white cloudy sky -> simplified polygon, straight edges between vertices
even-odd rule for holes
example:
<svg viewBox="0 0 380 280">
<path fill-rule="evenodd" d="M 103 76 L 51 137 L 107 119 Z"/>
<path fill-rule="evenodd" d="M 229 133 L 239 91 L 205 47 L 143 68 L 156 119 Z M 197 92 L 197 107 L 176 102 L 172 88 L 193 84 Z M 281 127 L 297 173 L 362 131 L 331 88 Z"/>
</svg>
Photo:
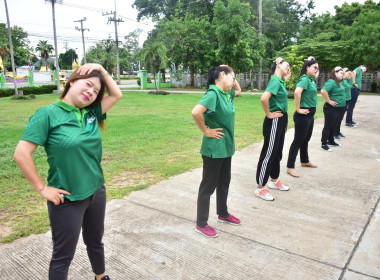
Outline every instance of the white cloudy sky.
<svg viewBox="0 0 380 280">
<path fill-rule="evenodd" d="M 56 23 L 58 40 L 58 48 L 59 52 L 64 52 L 64 42 L 68 42 L 68 47 L 76 50 L 81 59 L 83 55 L 82 39 L 80 31 L 75 30 L 76 26 L 80 28 L 80 23 L 73 21 L 83 19 L 85 16 L 88 20 L 83 22 L 85 28 L 89 28 L 91 31 L 85 31 L 86 50 L 96 42 L 109 36 L 115 39 L 115 31 L 113 23 L 107 24 L 108 16 L 103 16 L 104 13 L 115 10 L 114 1 L 116 1 L 116 9 L 118 14 L 124 21 L 118 25 L 119 40 L 123 41 L 123 37 L 138 28 L 142 29 L 143 32 L 140 37 L 140 45 L 146 39 L 148 31 L 152 29 L 154 24 L 149 21 L 136 22 L 137 11 L 131 7 L 134 0 L 73 0 L 62 0 L 62 4 L 55 4 Z M 28 32 L 31 45 L 34 48 L 40 40 L 48 40 L 49 43 L 54 46 L 53 34 L 52 13 L 51 3 L 44 0 L 7 0 L 8 9 L 11 26 L 16 25 L 20 26 Z M 315 0 L 316 7 L 314 12 L 320 14 L 328 12 L 334 13 L 334 5 L 340 6 L 345 2 L 349 3 L 354 2 L 364 3 L 366 0 Z M 6 23 L 6 17 L 4 1 L 0 0 L 0 23 Z M 308 0 L 298 0 L 303 4 Z"/>
</svg>

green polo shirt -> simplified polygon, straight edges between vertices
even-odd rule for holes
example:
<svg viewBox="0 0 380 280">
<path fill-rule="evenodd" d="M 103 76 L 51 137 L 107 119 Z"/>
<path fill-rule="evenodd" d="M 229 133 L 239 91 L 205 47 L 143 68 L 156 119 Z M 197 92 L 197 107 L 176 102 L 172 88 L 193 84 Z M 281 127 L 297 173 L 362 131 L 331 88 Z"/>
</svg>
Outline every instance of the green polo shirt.
<svg viewBox="0 0 380 280">
<path fill-rule="evenodd" d="M 208 128 L 223 128 L 222 132 L 224 133 L 221 139 L 210 138 L 203 136 L 202 144 L 200 153 L 205 156 L 212 158 L 225 158 L 230 157 L 235 153 L 234 130 L 235 108 L 233 102 L 235 95 L 235 89 L 233 89 L 229 92 L 225 92 L 214 85 L 211 85 L 208 90 L 199 103 L 207 108 L 206 112 L 203 114 L 205 123 Z"/>
<path fill-rule="evenodd" d="M 296 85 L 296 89 L 298 87 L 303 88 L 303 90 L 301 96 L 300 107 L 303 108 L 309 108 L 316 107 L 318 104 L 317 91 L 317 87 L 315 83 L 315 79 L 310 77 L 306 74 L 305 74 L 300 77 L 300 78 Z"/>
<path fill-rule="evenodd" d="M 326 90 L 330 99 L 330 100 L 338 102 L 339 103 L 335 106 L 338 107 L 345 107 L 346 105 L 346 98 L 345 87 L 344 87 L 342 82 L 339 83 L 340 86 L 338 87 L 334 79 L 329 79 L 325 84 L 323 87 L 323 90 Z"/>
<path fill-rule="evenodd" d="M 280 111 L 284 113 L 287 113 L 288 105 L 288 93 L 285 86 L 285 78 L 281 79 L 277 76 L 276 75 L 272 75 L 267 87 L 266 90 L 272 94 L 271 98 L 269 100 L 269 111 L 271 112 Z"/>
<path fill-rule="evenodd" d="M 352 82 L 352 80 L 349 81 L 347 79 L 343 79 L 343 86 L 345 87 L 346 101 L 352 100 L 351 99 L 351 85 L 350 81 Z"/>
<path fill-rule="evenodd" d="M 100 164 L 102 156 L 102 149 L 101 136 L 98 124 L 98 120 L 104 120 L 107 114 L 102 114 L 101 105 L 90 109 L 82 109 L 82 115 L 79 109 L 68 104 L 58 99 L 54 104 L 38 109 L 30 119 L 26 127 L 21 139 L 43 146 L 47 154 L 47 160 L 49 165 L 48 180 L 48 185 L 57 188 L 70 192 L 70 196 L 64 196 L 71 201 L 83 200 L 94 194 L 104 183 L 104 178 L 102 169 Z"/>
<path fill-rule="evenodd" d="M 358 89 L 361 90 L 362 86 L 362 69 L 359 67 L 358 67 L 354 70 L 356 73 L 355 84 L 356 84 L 359 86 L 357 87 L 353 85 L 352 84 L 352 88 Z"/>
</svg>

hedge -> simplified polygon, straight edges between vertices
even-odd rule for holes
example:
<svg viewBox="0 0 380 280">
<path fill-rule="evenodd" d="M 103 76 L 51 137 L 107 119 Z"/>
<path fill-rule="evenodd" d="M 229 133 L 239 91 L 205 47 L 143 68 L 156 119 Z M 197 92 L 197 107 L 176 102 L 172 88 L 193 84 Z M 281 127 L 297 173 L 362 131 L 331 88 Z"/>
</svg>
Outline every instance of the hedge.
<svg viewBox="0 0 380 280">
<path fill-rule="evenodd" d="M 18 91 L 23 91 L 23 95 L 29 95 L 33 94 L 34 95 L 45 94 L 49 94 L 53 92 L 53 90 L 57 89 L 57 86 L 55 85 L 42 85 L 44 86 L 28 87 L 22 87 L 18 88 Z M 14 95 L 14 90 L 13 88 L 9 88 L 7 89 L 0 89 L 0 97 L 8 97 Z"/>
</svg>

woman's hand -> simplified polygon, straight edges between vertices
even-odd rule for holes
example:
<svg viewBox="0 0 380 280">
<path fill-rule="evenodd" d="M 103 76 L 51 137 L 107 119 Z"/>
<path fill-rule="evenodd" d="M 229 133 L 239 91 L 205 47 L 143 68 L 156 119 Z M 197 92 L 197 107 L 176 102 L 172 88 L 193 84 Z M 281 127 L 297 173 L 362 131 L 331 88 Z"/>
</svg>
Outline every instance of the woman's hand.
<svg viewBox="0 0 380 280">
<path fill-rule="evenodd" d="M 268 112 L 270 113 L 266 116 L 270 119 L 274 119 L 280 117 L 284 116 L 282 115 L 284 114 L 280 111 L 276 111 L 274 112 Z"/>
<path fill-rule="evenodd" d="M 224 133 L 220 131 L 224 130 L 221 128 L 217 128 L 213 129 L 207 128 L 205 134 L 206 137 L 211 138 L 221 139 L 224 134 Z"/>
<path fill-rule="evenodd" d="M 103 75 L 106 75 L 108 72 L 104 69 L 102 65 L 97 63 L 87 63 L 83 65 L 79 67 L 78 66 L 77 72 L 78 74 L 83 75 L 88 74 L 95 70 L 99 72 Z"/>
<path fill-rule="evenodd" d="M 44 190 L 40 193 L 41 195 L 41 196 L 50 201 L 55 205 L 59 205 L 59 204 L 64 202 L 64 196 L 62 195 L 70 195 L 70 193 L 64 190 L 46 186 Z"/>
<path fill-rule="evenodd" d="M 297 109 L 297 113 L 306 115 L 309 114 L 309 109 Z"/>
<path fill-rule="evenodd" d="M 331 100 L 328 102 L 331 106 L 335 107 L 338 103 L 338 102 Z"/>
</svg>

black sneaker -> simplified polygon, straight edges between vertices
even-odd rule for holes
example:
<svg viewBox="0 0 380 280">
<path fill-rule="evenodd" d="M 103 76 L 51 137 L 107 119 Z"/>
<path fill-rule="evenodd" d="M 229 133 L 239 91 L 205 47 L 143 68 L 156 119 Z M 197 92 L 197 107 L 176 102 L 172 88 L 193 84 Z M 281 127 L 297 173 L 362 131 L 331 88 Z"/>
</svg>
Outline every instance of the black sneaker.
<svg viewBox="0 0 380 280">
<path fill-rule="evenodd" d="M 357 123 L 353 121 L 352 120 L 352 125 L 357 126 L 360 124 L 358 123 Z"/>
<path fill-rule="evenodd" d="M 110 280 L 109 276 L 107 275 L 105 275 L 105 276 L 100 279 L 102 280 Z M 96 276 L 95 279 L 96 280 Z"/>
<path fill-rule="evenodd" d="M 332 146 L 341 146 L 341 144 L 337 143 L 334 141 L 333 142 L 329 141 L 327 144 L 327 145 Z"/>
<path fill-rule="evenodd" d="M 335 138 L 333 139 L 337 140 L 341 140 L 341 138 L 339 134 L 333 137 Z"/>
<path fill-rule="evenodd" d="M 349 127 L 354 128 L 355 126 L 351 123 L 347 123 L 346 122 L 345 127 Z"/>
<path fill-rule="evenodd" d="M 329 146 L 325 144 L 321 146 L 321 150 L 322 149 L 325 151 L 331 152 L 332 151 L 329 147 Z"/>
<path fill-rule="evenodd" d="M 338 136 L 341 138 L 346 138 L 346 136 L 345 136 L 341 133 L 339 131 Z"/>
</svg>

